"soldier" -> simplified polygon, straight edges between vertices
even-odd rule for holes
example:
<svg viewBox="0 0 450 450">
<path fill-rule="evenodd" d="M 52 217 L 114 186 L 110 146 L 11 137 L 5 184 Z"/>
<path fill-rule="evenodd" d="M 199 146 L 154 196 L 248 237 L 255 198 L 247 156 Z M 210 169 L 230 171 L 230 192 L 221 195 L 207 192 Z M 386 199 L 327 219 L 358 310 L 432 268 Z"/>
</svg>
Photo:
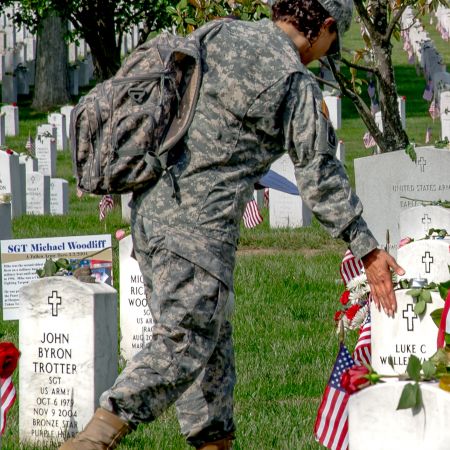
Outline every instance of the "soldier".
<svg viewBox="0 0 450 450">
<path fill-rule="evenodd" d="M 233 418 L 233 391 L 235 383 L 234 357 L 229 317 L 239 225 L 246 203 L 252 196 L 254 184 L 267 172 L 274 161 L 287 151 L 294 164 L 298 186 L 304 201 L 332 236 L 344 239 L 357 257 L 362 259 L 376 304 L 392 315 L 396 308 L 390 270 L 404 274 L 393 258 L 377 247 L 377 242 L 361 217 L 362 205 L 351 189 L 343 167 L 335 157 L 336 139 L 333 128 L 322 110 L 322 98 L 315 80 L 306 67 L 310 62 L 338 50 L 342 34 L 351 26 L 352 0 L 277 0 L 273 6 L 273 18 L 254 23 L 235 21 L 225 22 L 220 29 L 207 35 L 203 42 L 204 76 L 194 117 L 186 136 L 173 154 L 173 181 L 165 176 L 151 189 L 134 195 L 132 213 L 133 246 L 144 278 L 154 322 L 152 341 L 135 355 L 110 389 L 101 395 L 99 408 L 85 430 L 63 445 L 61 449 L 93 450 L 114 448 L 120 439 L 142 422 L 152 422 L 174 402 L 182 431 L 190 445 L 203 450 L 231 449 L 235 429 Z M 175 179 L 177 195 L 173 196 L 172 183 Z"/>
</svg>

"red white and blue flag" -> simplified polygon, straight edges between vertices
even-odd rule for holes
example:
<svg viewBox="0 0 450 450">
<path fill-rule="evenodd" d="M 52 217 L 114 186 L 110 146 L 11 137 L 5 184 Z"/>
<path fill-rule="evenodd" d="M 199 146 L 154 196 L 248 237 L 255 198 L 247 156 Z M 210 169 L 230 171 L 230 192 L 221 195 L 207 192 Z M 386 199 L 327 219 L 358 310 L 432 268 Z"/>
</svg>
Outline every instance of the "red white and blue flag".
<svg viewBox="0 0 450 450">
<path fill-rule="evenodd" d="M 247 203 L 244 213 L 243 218 L 244 224 L 246 228 L 252 228 L 256 226 L 262 222 L 263 218 L 260 213 L 258 207 L 256 200 L 252 200 Z"/>
<path fill-rule="evenodd" d="M 113 209 L 114 205 L 113 197 L 108 194 L 103 196 L 99 203 L 99 218 L 101 222 L 105 217 L 106 217 L 107 213 Z"/>
<path fill-rule="evenodd" d="M 347 406 L 349 395 L 341 385 L 341 378 L 344 371 L 354 366 L 354 362 L 345 345 L 341 343 L 338 355 L 324 393 L 318 412 L 314 429 L 315 438 L 321 444 L 331 450 L 347 450 L 349 438 L 348 433 L 348 411 Z"/>
<path fill-rule="evenodd" d="M 371 365 L 371 323 L 370 312 L 362 325 L 360 329 L 360 333 L 353 354 L 353 359 L 357 365 Z"/>
<path fill-rule="evenodd" d="M 6 417 L 7 413 L 14 403 L 16 399 L 16 392 L 12 382 L 11 376 L 7 378 L 0 378 L 0 436 L 4 433 L 6 425 Z"/>
</svg>

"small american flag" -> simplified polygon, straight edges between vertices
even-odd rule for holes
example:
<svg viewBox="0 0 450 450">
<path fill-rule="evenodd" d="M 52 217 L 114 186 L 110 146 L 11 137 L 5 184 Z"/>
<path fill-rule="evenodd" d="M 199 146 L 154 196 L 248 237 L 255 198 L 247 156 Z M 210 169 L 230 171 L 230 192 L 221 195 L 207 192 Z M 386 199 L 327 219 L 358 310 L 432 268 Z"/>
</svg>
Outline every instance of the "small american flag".
<svg viewBox="0 0 450 450">
<path fill-rule="evenodd" d="M 434 120 L 440 116 L 439 106 L 437 104 L 436 97 L 431 103 L 428 111 L 432 119 Z"/>
<path fill-rule="evenodd" d="M 35 152 L 35 144 L 33 138 L 29 135 L 25 145 L 25 149 L 27 150 L 29 154 L 34 156 Z"/>
<path fill-rule="evenodd" d="M 11 376 L 7 378 L 0 378 L 0 436 L 4 433 L 6 425 L 6 417 L 7 413 L 14 403 L 16 399 L 16 392 L 12 382 Z"/>
<path fill-rule="evenodd" d="M 347 250 L 341 263 L 340 269 L 340 273 L 343 280 L 346 285 L 354 278 L 362 273 L 364 267 L 362 261 L 356 258 L 350 250 Z"/>
<path fill-rule="evenodd" d="M 360 333 L 354 350 L 353 355 L 354 360 L 357 365 L 371 364 L 371 323 L 370 312 L 362 325 L 360 329 Z"/>
<path fill-rule="evenodd" d="M 349 395 L 341 385 L 341 376 L 344 371 L 354 366 L 354 362 L 345 345 L 341 343 L 339 352 L 321 402 L 316 419 L 314 430 L 315 436 L 317 441 L 328 449 L 337 450 L 344 450 L 348 448 L 348 411 L 347 406 Z"/>
<path fill-rule="evenodd" d="M 114 205 L 113 197 L 108 194 L 103 196 L 99 203 L 99 217 L 100 221 L 104 220 L 104 217 L 105 219 L 107 213 L 113 209 Z"/>
<path fill-rule="evenodd" d="M 366 132 L 363 137 L 363 141 L 365 148 L 370 148 L 376 146 L 376 142 L 372 135 L 371 136 L 370 132 Z"/>
<path fill-rule="evenodd" d="M 433 91 L 430 82 L 428 82 L 423 93 L 423 99 L 427 101 L 431 101 L 433 97 Z"/>
<path fill-rule="evenodd" d="M 262 222 L 264 218 L 260 215 L 257 203 L 255 200 L 251 200 L 251 201 L 247 203 L 244 213 L 243 218 L 245 227 L 248 228 L 252 228 L 256 226 Z"/>
</svg>

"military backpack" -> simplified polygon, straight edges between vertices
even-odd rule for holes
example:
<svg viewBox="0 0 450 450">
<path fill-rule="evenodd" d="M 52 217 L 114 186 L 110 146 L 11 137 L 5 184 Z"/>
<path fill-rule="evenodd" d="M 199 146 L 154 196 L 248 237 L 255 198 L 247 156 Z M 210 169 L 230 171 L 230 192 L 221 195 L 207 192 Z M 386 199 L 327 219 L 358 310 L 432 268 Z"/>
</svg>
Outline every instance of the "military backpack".
<svg viewBox="0 0 450 450">
<path fill-rule="evenodd" d="M 224 20 L 210 22 L 185 38 L 165 32 L 139 46 L 135 51 L 128 56 L 115 76 L 97 85 L 86 95 L 82 97 L 71 113 L 70 140 L 78 186 L 83 191 L 96 194 L 120 194 L 135 191 L 155 184 L 164 172 L 171 173 L 167 163 L 168 152 L 186 133 L 193 116 L 202 78 L 201 55 L 201 40 L 207 33 L 219 29 Z"/>
</svg>

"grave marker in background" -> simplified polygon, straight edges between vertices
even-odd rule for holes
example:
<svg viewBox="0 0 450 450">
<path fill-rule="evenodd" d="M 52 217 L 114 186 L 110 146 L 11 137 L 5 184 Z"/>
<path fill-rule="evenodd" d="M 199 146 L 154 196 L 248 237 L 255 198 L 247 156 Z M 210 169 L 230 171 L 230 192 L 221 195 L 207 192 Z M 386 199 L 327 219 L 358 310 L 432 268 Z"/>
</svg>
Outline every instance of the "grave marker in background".
<svg viewBox="0 0 450 450">
<path fill-rule="evenodd" d="M 22 187 L 20 184 L 20 172 L 19 159 L 16 154 L 0 150 L 0 194 L 11 194 L 12 214 L 12 218 L 20 217 L 24 213 L 24 209 L 22 193 Z"/>
<path fill-rule="evenodd" d="M 450 166 L 450 151 L 443 149 L 437 149 L 433 147 L 416 147 L 417 161 L 413 163 L 409 156 L 402 151 L 398 151 L 354 159 L 356 191 L 364 206 L 363 216 L 382 248 L 386 245 L 386 232 L 389 231 L 390 243 L 389 248 L 394 255 L 400 238 L 398 226 L 400 211 L 411 207 L 420 205 L 421 200 L 429 201 L 450 200 L 450 184 L 448 171 L 442 169 Z"/>
<path fill-rule="evenodd" d="M 19 426 L 20 440 L 49 445 L 52 441 L 63 441 L 66 437 L 74 435 L 85 427 L 96 409 L 100 394 L 111 386 L 117 375 L 117 292 L 111 287 L 101 283 L 83 283 L 71 277 L 61 277 L 55 276 L 41 279 L 29 284 L 21 289 L 20 296 L 19 347 L 21 351 L 19 379 L 21 386 L 26 386 L 26 394 L 21 396 L 19 404 Z"/>
<path fill-rule="evenodd" d="M 120 272 L 120 326 L 121 336 L 120 345 L 122 357 L 127 361 L 145 345 L 151 340 L 153 323 L 152 316 L 148 305 L 141 273 L 138 263 L 131 255 L 132 249 L 132 240 L 131 236 L 127 236 L 119 242 Z"/>
<path fill-rule="evenodd" d="M 26 172 L 26 213 L 33 215 L 41 215 L 50 214 L 50 177 L 42 174 L 39 172 Z"/>
<path fill-rule="evenodd" d="M 10 104 L 12 105 L 6 105 L 1 107 L 1 112 L 5 113 L 5 132 L 6 136 L 17 136 L 19 133 L 19 110 L 16 105 Z"/>
<path fill-rule="evenodd" d="M 302 200 L 300 196 L 287 194 L 274 189 L 270 189 L 270 198 L 269 207 L 270 225 L 272 228 L 287 227 L 291 228 L 298 227 L 307 226 L 311 224 L 312 217 L 312 213 Z M 293 164 L 287 153 L 272 164 L 271 169 L 295 184 L 296 184 Z"/>
<path fill-rule="evenodd" d="M 35 154 L 38 161 L 38 171 L 44 175 L 47 175 L 53 178 L 56 176 L 56 140 L 52 137 L 45 137 L 42 135 L 38 134 L 35 143 Z"/>
<path fill-rule="evenodd" d="M 67 214 L 68 210 L 69 199 L 68 192 L 68 181 L 64 179 L 52 178 L 50 181 L 50 214 L 55 215 L 62 215 Z"/>
<path fill-rule="evenodd" d="M 10 197 L 5 195 L 3 197 L 0 193 L 0 240 L 5 239 L 11 239 L 12 235 L 11 218 L 11 205 L 10 201 L 7 201 L 6 197 Z"/>
</svg>

